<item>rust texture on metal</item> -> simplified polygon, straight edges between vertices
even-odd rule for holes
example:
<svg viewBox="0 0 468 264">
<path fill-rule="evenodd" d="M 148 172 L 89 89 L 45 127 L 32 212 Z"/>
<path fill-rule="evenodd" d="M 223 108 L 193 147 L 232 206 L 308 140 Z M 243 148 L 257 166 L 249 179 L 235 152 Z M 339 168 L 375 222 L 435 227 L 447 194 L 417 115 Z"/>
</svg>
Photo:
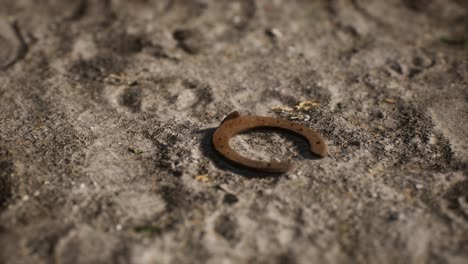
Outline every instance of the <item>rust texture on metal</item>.
<svg viewBox="0 0 468 264">
<path fill-rule="evenodd" d="M 316 155 L 323 157 L 327 156 L 328 152 L 328 148 L 326 143 L 323 138 L 311 129 L 300 124 L 292 122 L 287 120 L 269 117 L 253 116 L 242 116 L 236 111 L 231 113 L 223 120 L 221 124 L 216 130 L 213 135 L 212 140 L 213 145 L 216 151 L 228 160 L 233 163 L 241 166 L 260 171 L 276 173 L 283 173 L 288 171 L 292 168 L 292 164 L 287 161 L 259 161 L 250 159 L 242 156 L 233 150 L 229 144 L 229 140 L 234 136 L 245 131 L 256 128 L 264 127 L 284 129 L 293 132 L 302 136 L 309 142 L 311 152 Z"/>
</svg>

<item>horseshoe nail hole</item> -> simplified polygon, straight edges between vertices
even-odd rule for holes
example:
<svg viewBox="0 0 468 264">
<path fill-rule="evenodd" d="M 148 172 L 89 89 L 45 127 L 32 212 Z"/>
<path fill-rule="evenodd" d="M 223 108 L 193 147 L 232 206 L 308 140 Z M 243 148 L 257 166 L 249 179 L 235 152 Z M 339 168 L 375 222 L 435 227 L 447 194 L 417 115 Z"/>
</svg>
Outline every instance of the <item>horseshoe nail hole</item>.
<svg viewBox="0 0 468 264">
<path fill-rule="evenodd" d="M 318 141 L 316 143 L 317 145 L 321 143 L 322 142 Z"/>
</svg>

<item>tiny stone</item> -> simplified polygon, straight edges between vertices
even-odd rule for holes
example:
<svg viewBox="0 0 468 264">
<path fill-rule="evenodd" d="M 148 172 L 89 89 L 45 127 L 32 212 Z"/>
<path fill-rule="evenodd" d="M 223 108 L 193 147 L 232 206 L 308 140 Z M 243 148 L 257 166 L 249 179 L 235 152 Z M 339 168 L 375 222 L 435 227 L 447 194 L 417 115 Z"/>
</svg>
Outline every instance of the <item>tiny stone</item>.
<svg viewBox="0 0 468 264">
<path fill-rule="evenodd" d="M 231 194 L 230 195 L 229 193 L 224 196 L 224 200 L 223 202 L 230 205 L 237 203 L 239 201 L 237 197 L 235 195 Z"/>
<path fill-rule="evenodd" d="M 128 81 L 127 84 L 130 86 L 134 86 L 138 84 L 139 83 L 135 80 L 130 80 L 132 81 Z"/>
<path fill-rule="evenodd" d="M 39 191 L 35 191 L 34 196 L 36 197 L 40 195 L 40 192 Z"/>
<path fill-rule="evenodd" d="M 239 16 L 235 16 L 233 19 L 233 21 L 235 24 L 239 24 L 241 22 L 241 18 Z"/>
<path fill-rule="evenodd" d="M 28 195 L 24 195 L 26 196 L 23 196 L 22 200 L 23 198 L 23 201 L 28 201 L 29 200 L 29 196 Z"/>
<path fill-rule="evenodd" d="M 281 38 L 282 36 L 282 34 L 280 30 L 276 28 L 270 28 L 272 29 L 267 29 L 266 32 L 267 35 L 274 38 Z"/>
<path fill-rule="evenodd" d="M 422 189 L 423 189 L 424 186 L 421 184 L 415 184 L 415 188 L 419 190 Z"/>
<path fill-rule="evenodd" d="M 122 225 L 118 224 L 117 226 L 116 224 L 116 229 L 117 231 L 121 231 L 122 229 Z"/>
</svg>

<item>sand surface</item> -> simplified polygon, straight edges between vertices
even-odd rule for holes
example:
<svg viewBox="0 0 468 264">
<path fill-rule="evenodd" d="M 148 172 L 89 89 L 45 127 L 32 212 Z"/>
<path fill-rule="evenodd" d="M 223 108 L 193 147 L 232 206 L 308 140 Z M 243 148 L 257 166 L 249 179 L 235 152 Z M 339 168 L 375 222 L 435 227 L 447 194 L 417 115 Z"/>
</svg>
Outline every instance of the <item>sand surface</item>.
<svg viewBox="0 0 468 264">
<path fill-rule="evenodd" d="M 204 0 L 87 0 L 65 1 L 0 0 L 0 263 L 138 263 L 468 263 L 468 3 L 463 0 L 388 0 L 333 0 L 329 1 L 283 0 Z M 320 160 L 310 154 L 304 139 L 276 130 L 251 131 L 235 137 L 230 143 L 237 152 L 258 160 L 291 159 L 296 167 L 282 176 L 257 173 L 228 164 L 211 149 L 210 136 L 226 115 L 236 110 L 245 115 L 259 115 L 284 118 L 311 127 L 328 140 L 330 156 Z M 311 101 L 310 107 L 294 107 L 305 101 Z"/>
</svg>

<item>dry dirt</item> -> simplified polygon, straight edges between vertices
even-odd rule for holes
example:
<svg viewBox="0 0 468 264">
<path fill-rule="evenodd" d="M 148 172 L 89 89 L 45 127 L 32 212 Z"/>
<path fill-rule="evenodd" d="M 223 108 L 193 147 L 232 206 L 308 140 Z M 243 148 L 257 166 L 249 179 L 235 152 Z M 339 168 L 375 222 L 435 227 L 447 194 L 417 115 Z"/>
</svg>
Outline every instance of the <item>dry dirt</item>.
<svg viewBox="0 0 468 264">
<path fill-rule="evenodd" d="M 311 263 L 468 263 L 468 3 L 463 0 L 373 0 L 290 1 L 286 0 L 205 1 L 197 0 L 96 0 L 64 1 L 0 0 L 0 263 Z M 215 154 L 210 145 L 211 132 L 231 110 L 246 114 L 271 116 L 294 120 L 315 129 L 329 141 L 330 156 L 320 160 L 310 155 L 305 141 L 280 131 L 258 130 L 235 137 L 231 142 L 236 151 L 258 159 L 291 158 L 297 166 L 285 175 L 258 174 L 229 165 Z M 292 107 L 307 99 L 321 104 L 306 110 L 272 111 L 275 106 Z"/>
</svg>

